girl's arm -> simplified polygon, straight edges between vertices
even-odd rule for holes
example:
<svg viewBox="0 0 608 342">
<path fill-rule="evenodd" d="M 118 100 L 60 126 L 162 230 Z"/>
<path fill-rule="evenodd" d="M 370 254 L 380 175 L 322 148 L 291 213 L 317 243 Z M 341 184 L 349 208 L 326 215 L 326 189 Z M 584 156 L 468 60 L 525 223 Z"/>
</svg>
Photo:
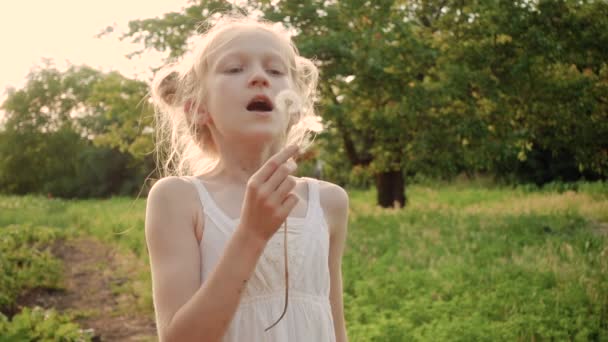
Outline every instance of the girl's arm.
<svg viewBox="0 0 608 342">
<path fill-rule="evenodd" d="M 199 203 L 197 197 L 193 200 L 185 200 L 197 195 L 193 190 L 191 184 L 177 178 L 166 178 L 155 184 L 148 197 L 146 220 L 146 235 L 153 280 L 153 292 L 158 332 L 161 341 L 218 341 L 224 335 L 240 301 L 240 295 L 245 287 L 265 246 L 261 240 L 250 237 L 245 230 L 237 230 L 228 243 L 215 270 L 201 287 L 200 270 L 201 255 L 193 227 L 193 209 L 183 203 Z"/>
<path fill-rule="evenodd" d="M 327 182 L 321 182 L 320 197 L 321 202 L 330 231 L 330 246 L 328 263 L 330 272 L 330 300 L 334 324 L 334 328 L 337 342 L 347 342 L 348 340 L 344 315 L 343 302 L 342 269 L 342 257 L 346 242 L 349 201 L 348 195 L 345 190 L 338 186 Z"/>
<path fill-rule="evenodd" d="M 161 341 L 219 341 L 224 335 L 238 307 L 241 295 L 251 276 L 267 242 L 297 203 L 297 197 L 290 192 L 295 186 L 295 180 L 288 175 L 295 170 L 295 163 L 292 167 L 286 162 L 298 149 L 291 148 L 282 151 L 273 157 L 252 177 L 247 185 L 240 224 L 226 245 L 222 256 L 208 279 L 201 285 L 201 256 L 194 228 L 201 218 L 193 213 L 200 212 L 192 206 L 199 203 L 196 192 L 190 183 L 177 177 L 164 178 L 155 184 L 148 195 L 146 218 L 146 237 L 152 273 L 153 293 L 158 332 Z"/>
</svg>

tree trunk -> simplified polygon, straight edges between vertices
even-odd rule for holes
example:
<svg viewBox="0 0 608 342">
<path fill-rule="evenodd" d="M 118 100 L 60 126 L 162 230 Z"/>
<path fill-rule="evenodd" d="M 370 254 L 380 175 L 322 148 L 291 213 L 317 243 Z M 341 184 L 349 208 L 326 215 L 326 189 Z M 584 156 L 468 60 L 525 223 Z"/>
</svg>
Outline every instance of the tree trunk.
<svg viewBox="0 0 608 342">
<path fill-rule="evenodd" d="M 378 205 L 385 208 L 392 207 L 403 208 L 406 203 L 404 178 L 401 170 L 397 171 L 393 171 L 383 172 L 376 174 L 377 201 Z"/>
</svg>

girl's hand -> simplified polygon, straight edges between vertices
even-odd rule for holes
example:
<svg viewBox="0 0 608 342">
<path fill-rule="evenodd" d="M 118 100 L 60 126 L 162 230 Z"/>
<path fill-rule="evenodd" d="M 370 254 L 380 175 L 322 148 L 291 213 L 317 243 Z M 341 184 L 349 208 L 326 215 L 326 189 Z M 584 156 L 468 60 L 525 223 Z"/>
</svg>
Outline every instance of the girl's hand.
<svg viewBox="0 0 608 342">
<path fill-rule="evenodd" d="M 241 216 L 241 224 L 239 228 L 244 230 L 258 240 L 265 244 L 276 232 L 298 202 L 298 197 L 290 191 L 295 188 L 296 182 L 294 177 L 290 176 L 296 169 L 296 163 L 291 159 L 298 150 L 298 146 L 292 145 L 285 148 L 270 158 L 248 181 Z"/>
</svg>

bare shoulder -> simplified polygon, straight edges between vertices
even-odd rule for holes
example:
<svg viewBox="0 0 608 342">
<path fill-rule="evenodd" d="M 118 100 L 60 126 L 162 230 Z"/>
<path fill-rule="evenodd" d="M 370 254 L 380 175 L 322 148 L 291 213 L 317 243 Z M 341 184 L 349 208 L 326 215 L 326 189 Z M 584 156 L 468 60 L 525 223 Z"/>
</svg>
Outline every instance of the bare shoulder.
<svg viewBox="0 0 608 342">
<path fill-rule="evenodd" d="M 159 219 L 163 220 L 168 219 L 187 218 L 191 219 L 195 222 L 198 215 L 198 195 L 193 185 L 189 180 L 180 177 L 170 176 L 158 180 L 151 188 L 147 198 L 147 218 L 151 220 L 155 220 Z M 147 227 L 153 227 L 157 225 L 147 225 Z"/>
<path fill-rule="evenodd" d="M 336 227 L 341 227 L 345 226 L 348 217 L 349 201 L 348 193 L 340 186 L 329 182 L 319 180 L 319 186 L 320 202 L 329 226 L 332 231 L 332 234 L 335 233 L 334 229 L 339 229 Z"/>
<path fill-rule="evenodd" d="M 148 200 L 157 200 L 164 201 L 172 199 L 195 194 L 194 192 L 195 190 L 192 185 L 189 181 L 183 178 L 175 176 L 170 176 L 168 177 L 162 178 L 154 183 L 148 195 Z"/>
<path fill-rule="evenodd" d="M 343 212 L 348 209 L 349 199 L 348 194 L 343 188 L 338 185 L 325 181 L 319 180 L 319 188 L 321 205 L 325 211 L 325 209 L 329 212 Z"/>
</svg>

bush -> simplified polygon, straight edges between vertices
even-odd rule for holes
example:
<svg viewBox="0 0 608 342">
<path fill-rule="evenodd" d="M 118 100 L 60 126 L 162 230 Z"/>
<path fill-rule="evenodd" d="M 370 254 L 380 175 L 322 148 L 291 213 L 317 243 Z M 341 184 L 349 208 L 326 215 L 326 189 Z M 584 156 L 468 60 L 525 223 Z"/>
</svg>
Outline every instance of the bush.
<svg viewBox="0 0 608 342">
<path fill-rule="evenodd" d="M 48 248 L 51 242 L 66 235 L 63 231 L 49 227 L 25 225 L 10 225 L 0 228 L 0 268 L 2 272 L 0 276 L 0 312 L 9 312 L 14 310 L 15 301 L 18 296 L 33 288 L 58 288 L 61 278 L 61 264 L 59 260 L 52 256 Z"/>
<path fill-rule="evenodd" d="M 72 322 L 70 316 L 57 313 L 55 310 L 45 310 L 39 307 L 25 308 L 10 320 L 0 312 L 0 342 L 11 341 L 91 341 L 93 334 L 91 330 L 83 330 L 77 324 Z"/>
</svg>

